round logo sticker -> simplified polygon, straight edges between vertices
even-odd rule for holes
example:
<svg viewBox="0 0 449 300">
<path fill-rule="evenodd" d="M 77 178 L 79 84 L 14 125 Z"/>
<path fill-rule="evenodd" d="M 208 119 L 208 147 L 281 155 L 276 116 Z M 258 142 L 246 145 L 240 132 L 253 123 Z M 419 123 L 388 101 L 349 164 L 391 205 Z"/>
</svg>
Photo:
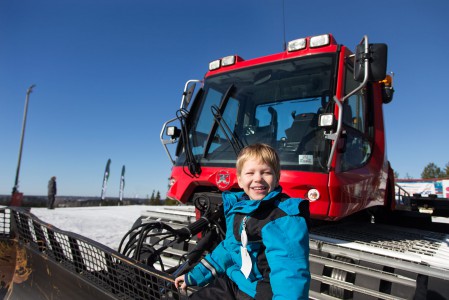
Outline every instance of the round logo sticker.
<svg viewBox="0 0 449 300">
<path fill-rule="evenodd" d="M 216 181 L 217 187 L 221 190 L 225 190 L 230 184 L 230 174 L 228 171 L 222 170 L 216 173 Z"/>
</svg>

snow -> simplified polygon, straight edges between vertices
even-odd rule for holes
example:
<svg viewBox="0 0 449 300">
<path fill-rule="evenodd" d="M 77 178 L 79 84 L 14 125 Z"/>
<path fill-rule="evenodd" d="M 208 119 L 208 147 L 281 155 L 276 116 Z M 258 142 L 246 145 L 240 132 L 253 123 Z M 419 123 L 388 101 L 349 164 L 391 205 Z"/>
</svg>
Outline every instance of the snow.
<svg viewBox="0 0 449 300">
<path fill-rule="evenodd" d="M 121 240 L 124 236 L 131 228 L 135 221 L 140 217 L 146 215 L 145 212 L 152 211 L 165 208 L 145 205 L 132 205 L 130 206 L 119 206 L 87 207 L 59 208 L 52 210 L 45 208 L 32 208 L 30 212 L 43 221 L 50 224 L 62 230 L 77 233 L 107 246 L 115 250 L 117 250 Z M 435 218 L 433 222 L 440 222 L 449 223 L 449 218 Z M 183 207 L 177 207 L 178 210 Z"/>
<path fill-rule="evenodd" d="M 129 206 L 119 206 L 87 207 L 59 208 L 51 210 L 44 208 L 32 208 L 30 212 L 43 221 L 50 224 L 62 230 L 76 233 L 82 235 L 111 248 L 117 250 L 121 240 L 124 236 L 131 228 L 135 221 L 140 217 L 142 213 L 150 209 L 152 206 L 142 205 L 133 205 Z"/>
</svg>

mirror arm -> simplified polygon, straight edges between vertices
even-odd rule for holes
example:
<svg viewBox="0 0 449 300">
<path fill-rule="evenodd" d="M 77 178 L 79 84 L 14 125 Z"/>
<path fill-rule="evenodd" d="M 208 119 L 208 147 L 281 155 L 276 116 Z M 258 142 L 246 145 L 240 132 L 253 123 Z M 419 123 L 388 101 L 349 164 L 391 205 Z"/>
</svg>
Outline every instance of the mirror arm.
<svg viewBox="0 0 449 300">
<path fill-rule="evenodd" d="M 176 143 L 178 139 L 177 138 L 173 139 L 173 138 L 168 139 L 164 139 L 164 134 L 166 130 L 167 125 L 179 119 L 177 118 L 173 118 L 164 123 L 160 134 L 160 139 L 163 146 L 173 166 L 174 164 L 175 166 L 175 161 L 172 157 L 167 147 L 167 144 L 172 144 Z"/>
</svg>

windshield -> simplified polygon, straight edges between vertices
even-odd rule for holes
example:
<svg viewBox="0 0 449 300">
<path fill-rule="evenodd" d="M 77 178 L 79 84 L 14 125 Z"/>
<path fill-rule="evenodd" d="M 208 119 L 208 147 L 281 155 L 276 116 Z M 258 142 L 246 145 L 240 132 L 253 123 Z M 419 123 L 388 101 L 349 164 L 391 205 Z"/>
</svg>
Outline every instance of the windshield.
<svg viewBox="0 0 449 300">
<path fill-rule="evenodd" d="M 328 156 L 329 146 L 324 137 L 323 130 L 318 127 L 318 115 L 326 110 L 328 112 L 333 108 L 328 103 L 333 91 L 333 74 L 335 57 L 331 55 L 316 56 L 289 60 L 226 73 L 207 78 L 204 85 L 204 92 L 189 115 L 189 138 L 193 154 L 202 166 L 219 166 L 233 167 L 236 159 L 235 150 L 229 140 L 229 134 L 245 145 L 252 144 L 257 142 L 269 144 L 276 149 L 280 156 L 283 169 L 325 172 L 325 163 Z M 227 126 L 221 126 L 214 118 L 214 113 L 220 108 L 220 123 Z M 180 155 L 177 164 L 182 166 L 184 157 Z M 225 133 L 224 128 L 230 129 Z"/>
</svg>

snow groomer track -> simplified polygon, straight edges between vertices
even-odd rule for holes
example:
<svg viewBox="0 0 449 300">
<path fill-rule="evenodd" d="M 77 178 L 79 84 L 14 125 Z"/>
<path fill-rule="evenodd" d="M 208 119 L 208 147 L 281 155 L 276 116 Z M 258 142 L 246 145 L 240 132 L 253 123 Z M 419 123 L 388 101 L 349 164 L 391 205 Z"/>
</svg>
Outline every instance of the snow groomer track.
<svg viewBox="0 0 449 300">
<path fill-rule="evenodd" d="M 312 278 L 312 283 L 310 297 L 317 299 L 332 299 L 324 297 L 323 293 L 341 299 L 449 299 L 449 238 L 447 234 L 424 231 L 377 224 L 346 223 L 333 226 L 316 228 L 310 231 L 310 258 Z"/>
</svg>

